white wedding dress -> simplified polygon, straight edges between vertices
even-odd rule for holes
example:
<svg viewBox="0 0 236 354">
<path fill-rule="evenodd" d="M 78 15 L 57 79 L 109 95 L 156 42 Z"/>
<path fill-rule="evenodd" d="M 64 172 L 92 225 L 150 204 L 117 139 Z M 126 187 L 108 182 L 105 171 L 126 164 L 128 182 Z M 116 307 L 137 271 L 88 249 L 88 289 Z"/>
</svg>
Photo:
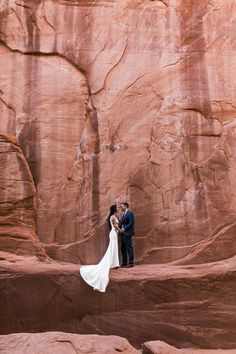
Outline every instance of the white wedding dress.
<svg viewBox="0 0 236 354">
<path fill-rule="evenodd" d="M 94 289 L 104 293 L 109 282 L 109 272 L 110 268 L 119 267 L 118 246 L 118 238 L 117 233 L 111 220 L 112 216 L 110 218 L 110 223 L 112 228 L 109 234 L 109 244 L 105 254 L 101 260 L 97 265 L 89 265 L 81 266 L 80 271 L 81 276 L 85 282 L 94 288 Z M 116 219 L 117 224 L 118 226 L 118 219 Z"/>
</svg>

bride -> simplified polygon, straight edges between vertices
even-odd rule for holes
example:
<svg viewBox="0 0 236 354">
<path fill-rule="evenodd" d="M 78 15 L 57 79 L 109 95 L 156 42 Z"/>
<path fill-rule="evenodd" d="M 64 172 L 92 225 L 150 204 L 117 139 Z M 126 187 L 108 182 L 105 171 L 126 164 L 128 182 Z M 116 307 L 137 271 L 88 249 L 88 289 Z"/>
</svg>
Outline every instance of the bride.
<svg viewBox="0 0 236 354">
<path fill-rule="evenodd" d="M 81 276 L 85 282 L 94 288 L 94 289 L 104 293 L 109 282 L 109 272 L 110 268 L 119 268 L 118 247 L 118 238 L 117 233 L 122 230 L 118 227 L 119 223 L 117 213 L 117 209 L 116 205 L 111 205 L 110 210 L 108 218 L 109 226 L 111 230 L 109 234 L 109 244 L 105 254 L 99 263 L 95 265 L 89 265 L 81 266 L 80 271 Z"/>
</svg>

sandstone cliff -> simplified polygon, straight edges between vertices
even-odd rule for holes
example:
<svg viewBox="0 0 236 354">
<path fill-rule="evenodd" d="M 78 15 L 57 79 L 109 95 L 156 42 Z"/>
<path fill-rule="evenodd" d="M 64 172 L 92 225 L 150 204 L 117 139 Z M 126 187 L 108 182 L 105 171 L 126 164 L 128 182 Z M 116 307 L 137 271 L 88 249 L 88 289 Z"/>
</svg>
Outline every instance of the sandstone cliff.
<svg viewBox="0 0 236 354">
<path fill-rule="evenodd" d="M 32 177 L 29 168 L 20 148 L 17 139 L 9 135 L 0 133 L 0 166 L 1 164 L 0 174 L 0 259 L 10 259 L 15 260 L 26 257 L 30 257 L 36 259 L 46 260 L 46 254 L 44 249 L 37 238 L 35 227 L 36 208 L 36 193 Z"/>
<path fill-rule="evenodd" d="M 159 342 L 146 344 L 144 350 L 157 353 L 161 350 L 176 352 L 180 348 L 231 349 L 236 347 L 235 297 L 236 205 L 236 149 L 235 144 L 236 124 L 235 35 L 236 1 L 230 0 L 0 0 L 0 131 L 0 239 L 0 257 L 9 260 L 1 261 L 0 324 L 1 335 L 15 332 L 62 331 L 81 333 L 115 334 L 125 336 L 138 348 L 145 341 L 163 340 L 177 347 L 173 349 Z M 108 292 L 102 297 L 84 284 L 79 276 L 79 264 L 97 262 L 103 254 L 107 244 L 106 216 L 110 204 L 128 200 L 136 217 L 135 247 L 137 267 L 112 273 Z M 37 342 L 38 336 L 24 336 L 31 343 Z M 13 339 L 1 339 L 5 350 Z M 37 262 L 36 258 L 44 259 L 48 254 L 47 263 Z M 76 344 L 78 339 L 67 339 Z M 63 262 L 75 263 L 66 266 Z"/>
<path fill-rule="evenodd" d="M 197 244 L 203 244 L 232 226 L 235 220 L 235 148 L 233 143 L 235 132 L 235 55 L 234 40 L 235 4 L 234 0 L 194 1 L 189 0 L 149 1 L 131 0 L 113 1 L 37 0 L 11 0 L 0 3 L 1 75 L 0 128 L 18 137 L 32 172 L 38 195 L 37 228 L 40 240 L 49 245 L 48 251 L 54 258 L 86 262 L 95 260 L 93 253 L 94 234 L 99 240 L 96 249 L 103 253 L 106 243 L 105 229 L 94 229 L 104 218 L 111 203 L 128 199 L 136 215 L 136 253 L 139 260 L 146 263 L 167 262 L 187 256 Z M 215 259 L 226 258 L 234 253 L 227 247 L 219 252 Z M 87 238 L 86 245 L 80 245 Z M 203 262 L 209 257 L 201 257 Z"/>
</svg>

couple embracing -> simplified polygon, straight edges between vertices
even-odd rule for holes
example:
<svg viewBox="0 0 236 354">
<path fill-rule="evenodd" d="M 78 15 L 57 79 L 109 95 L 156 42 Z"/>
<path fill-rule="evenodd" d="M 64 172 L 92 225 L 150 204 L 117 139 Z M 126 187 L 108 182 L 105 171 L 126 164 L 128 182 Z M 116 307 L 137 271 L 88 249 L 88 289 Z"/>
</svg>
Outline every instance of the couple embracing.
<svg viewBox="0 0 236 354">
<path fill-rule="evenodd" d="M 88 265 L 80 267 L 80 273 L 85 282 L 94 288 L 94 289 L 104 293 L 109 282 L 109 270 L 112 268 L 119 268 L 119 261 L 118 238 L 118 234 L 121 238 L 121 247 L 122 259 L 123 261 L 121 267 L 124 268 L 134 267 L 134 254 L 132 242 L 132 237 L 134 234 L 134 217 L 133 213 L 129 209 L 129 203 L 122 203 L 120 207 L 122 214 L 119 214 L 116 205 L 111 205 L 108 219 L 109 225 L 111 230 L 109 234 L 109 244 L 105 254 L 101 260 L 97 265 Z"/>
</svg>

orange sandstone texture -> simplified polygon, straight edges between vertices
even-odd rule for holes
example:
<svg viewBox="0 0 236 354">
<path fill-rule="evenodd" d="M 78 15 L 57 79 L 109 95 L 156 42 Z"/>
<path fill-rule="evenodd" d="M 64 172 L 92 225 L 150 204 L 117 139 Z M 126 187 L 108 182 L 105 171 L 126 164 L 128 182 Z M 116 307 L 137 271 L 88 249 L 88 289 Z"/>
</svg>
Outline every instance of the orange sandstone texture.
<svg viewBox="0 0 236 354">
<path fill-rule="evenodd" d="M 236 343 L 236 299 L 235 295 L 236 287 L 236 256 L 229 260 L 197 265 L 139 265 L 133 268 L 114 270 L 110 271 L 110 282 L 105 294 L 95 291 L 82 280 L 79 273 L 79 266 L 74 264 L 68 264 L 37 262 L 20 262 L 12 263 L 5 261 L 0 262 L 0 282 L 1 286 L 0 297 L 0 334 L 35 332 L 60 331 L 71 333 L 110 335 L 116 335 L 126 338 L 135 348 L 140 348 L 144 342 L 160 340 L 178 348 L 213 349 L 236 349 Z"/>
<path fill-rule="evenodd" d="M 126 339 L 115 336 L 81 335 L 59 332 L 49 332 L 51 333 L 29 334 L 27 333 L 13 334 L 6 336 L 0 336 L 0 349 L 2 353 L 13 354 L 50 354 L 54 353 L 61 354 L 88 354 L 92 353 L 97 354 L 116 354 L 120 352 L 127 354 L 136 354 L 140 353 L 131 346 Z"/>
<path fill-rule="evenodd" d="M 235 254 L 234 224 L 236 215 L 236 151 L 234 140 L 236 125 L 235 37 L 236 4 L 234 0 L 171 0 L 165 1 L 115 0 L 101 1 L 49 0 L 1 1 L 0 10 L 0 53 L 1 57 L 0 76 L 0 129 L 17 136 L 30 167 L 37 191 L 37 232 L 52 258 L 79 263 L 95 262 L 101 257 L 106 246 L 108 230 L 103 226 L 109 205 L 116 201 L 129 200 L 137 219 L 135 242 L 136 260 L 143 263 L 160 263 L 174 261 L 198 263 L 229 258 Z"/>
<path fill-rule="evenodd" d="M 46 260 L 46 254 L 36 235 L 35 228 L 36 204 L 36 193 L 32 177 L 29 168 L 18 143 L 17 139 L 8 134 L 0 133 L 0 221 L 0 258 L 5 259 L 18 259 L 22 256 L 32 257 L 35 259 L 39 258 L 42 260 Z"/>
<path fill-rule="evenodd" d="M 152 342 L 148 342 L 144 343 L 142 353 L 145 354 L 235 354 L 236 350 L 234 349 L 230 350 L 218 349 L 200 349 L 188 348 L 182 349 L 184 348 L 178 349 L 176 348 L 167 344 L 167 343 L 159 341 L 150 341 Z"/>
<path fill-rule="evenodd" d="M 236 97 L 235 34 L 236 4 L 235 0 L 143 0 L 87 0 L 1 0 L 0 8 L 0 130 L 4 132 L 0 136 L 0 257 L 10 261 L 1 261 L 0 332 L 6 334 L 16 332 L 63 331 L 77 333 L 117 334 L 126 337 L 136 347 L 147 341 L 163 341 L 179 349 L 158 342 L 145 344 L 144 350 L 175 353 L 191 347 L 206 349 L 231 349 L 236 347 L 235 291 L 236 179 Z M 97 262 L 103 254 L 108 242 L 108 231 L 105 220 L 110 203 L 128 200 L 136 217 L 135 250 L 137 263 L 143 264 L 134 268 L 112 271 L 108 292 L 102 295 L 95 292 L 81 280 L 78 265 L 36 262 L 36 258 L 45 259 L 44 249 L 55 260 L 80 264 Z M 41 342 L 45 353 L 49 338 L 57 353 L 78 345 L 63 333 L 64 345 L 55 334 L 45 334 L 46 342 L 38 335 L 21 334 L 17 337 L 0 337 L 0 343 L 8 354 L 14 340 L 34 345 Z M 97 345 L 90 337 L 88 350 L 96 350 Z"/>
</svg>

